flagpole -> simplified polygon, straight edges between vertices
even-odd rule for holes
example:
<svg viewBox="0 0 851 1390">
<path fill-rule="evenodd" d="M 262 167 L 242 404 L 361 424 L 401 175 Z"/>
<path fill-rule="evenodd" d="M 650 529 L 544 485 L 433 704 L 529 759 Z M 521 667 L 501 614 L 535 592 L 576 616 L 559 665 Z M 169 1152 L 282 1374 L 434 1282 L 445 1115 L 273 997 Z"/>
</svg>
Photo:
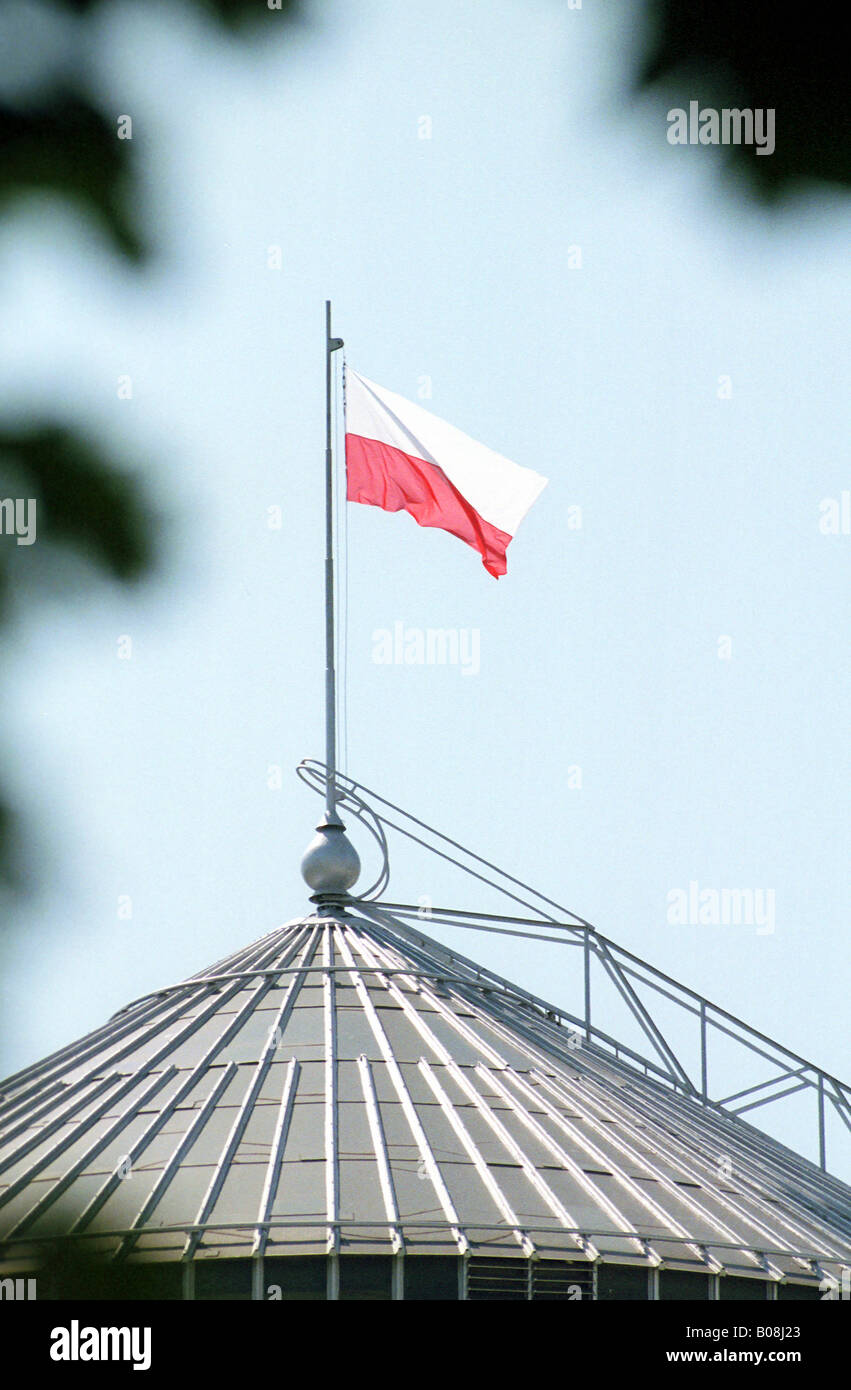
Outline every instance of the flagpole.
<svg viewBox="0 0 851 1390">
<path fill-rule="evenodd" d="M 324 820 L 302 857 L 301 866 L 302 876 L 313 892 L 310 900 L 335 913 L 343 912 L 360 872 L 360 861 L 356 850 L 347 837 L 337 811 L 336 768 L 336 682 L 335 659 L 333 520 L 334 485 L 333 460 L 333 420 L 332 403 L 333 353 L 344 346 L 343 340 L 331 335 L 331 302 L 326 300 L 325 326 L 326 398 L 325 498 L 326 504 L 325 593 L 326 665 L 325 693 L 326 705 L 326 788 Z M 337 918 L 332 915 L 327 920 L 331 923 Z"/>
<path fill-rule="evenodd" d="M 333 353 L 344 346 L 343 340 L 331 335 L 331 301 L 326 301 L 325 309 L 326 331 L 326 450 L 325 454 L 326 508 L 325 595 L 326 662 L 325 690 L 326 713 L 326 821 L 330 824 L 339 823 L 336 808 L 336 691 L 334 603 L 333 508 L 334 481 L 332 445 L 332 397 Z"/>
</svg>

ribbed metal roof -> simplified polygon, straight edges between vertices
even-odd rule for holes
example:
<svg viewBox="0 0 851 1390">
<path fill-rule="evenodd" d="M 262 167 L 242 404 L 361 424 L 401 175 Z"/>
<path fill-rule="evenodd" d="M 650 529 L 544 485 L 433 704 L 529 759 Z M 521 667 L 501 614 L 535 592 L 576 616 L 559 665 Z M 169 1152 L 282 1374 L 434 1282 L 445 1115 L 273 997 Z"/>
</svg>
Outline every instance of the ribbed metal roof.
<svg viewBox="0 0 851 1390">
<path fill-rule="evenodd" d="M 525 1254 L 670 1266 L 773 1278 L 832 1275 L 851 1260 L 851 1190 L 760 1132 L 661 1085 L 564 1026 L 547 1006 L 377 907 L 360 905 L 292 922 L 198 975 L 131 1004 L 94 1033 L 6 1081 L 0 1096 L 0 1239 L 8 1269 L 60 1222 L 64 1231 L 99 1235 L 94 1245 L 135 1261 L 357 1251 Z"/>
</svg>

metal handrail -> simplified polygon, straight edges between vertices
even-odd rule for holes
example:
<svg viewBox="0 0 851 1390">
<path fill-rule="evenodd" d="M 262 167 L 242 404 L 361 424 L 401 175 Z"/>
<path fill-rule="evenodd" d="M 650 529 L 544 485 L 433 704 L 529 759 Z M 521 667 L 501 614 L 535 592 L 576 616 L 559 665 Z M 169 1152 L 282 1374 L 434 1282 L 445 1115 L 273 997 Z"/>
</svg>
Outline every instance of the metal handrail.
<svg viewBox="0 0 851 1390">
<path fill-rule="evenodd" d="M 358 1230 L 384 1231 L 391 1226 L 403 1233 L 437 1231 L 446 1236 L 447 1224 L 438 1220 L 382 1219 L 368 1220 L 330 1217 L 318 1215 L 313 1218 L 285 1218 L 273 1217 L 258 1221 L 166 1224 L 156 1226 L 156 1235 L 180 1234 L 187 1235 L 246 1231 L 247 1235 L 257 1231 L 288 1230 L 337 1231 Z M 816 1261 L 845 1267 L 845 1262 L 833 1253 L 761 1244 L 755 1245 L 711 1239 L 701 1242 L 711 1250 L 730 1250 L 757 1257 L 769 1256 L 790 1259 L 802 1264 Z M 11 1258 L 7 1252 L 36 1245 L 55 1245 L 58 1239 L 74 1241 L 117 1239 L 142 1234 L 137 1228 L 113 1227 L 76 1232 L 58 1237 L 56 1233 L 28 1235 L 6 1240 L 0 1245 L 4 1258 Z M 608 1239 L 633 1240 L 646 1244 L 660 1237 L 641 1232 L 577 1227 L 571 1228 L 554 1222 L 550 1224 L 523 1223 L 521 1229 L 531 1235 L 573 1237 L 583 1241 Z M 473 1223 L 465 1221 L 459 1229 L 470 1232 L 499 1230 L 498 1222 L 493 1221 Z M 695 1246 L 695 1237 L 664 1234 L 665 1245 Z M 618 1262 L 615 1256 L 600 1255 L 602 1262 Z M 573 1257 L 581 1259 L 581 1251 L 577 1248 Z M 318 1237 L 316 1243 L 320 1244 L 325 1237 Z"/>
<path fill-rule="evenodd" d="M 802 1089 L 816 1090 L 819 1167 L 827 1172 L 826 1109 L 828 1103 L 851 1132 L 851 1086 L 600 933 L 591 923 L 347 775 L 337 774 L 338 804 L 348 809 L 378 841 L 384 855 L 378 891 L 390 884 L 389 849 L 384 828 L 392 829 L 537 915 L 531 918 L 428 907 L 427 917 L 458 928 L 491 931 L 584 948 L 584 1019 L 579 1019 L 485 971 L 500 986 L 583 1029 L 588 1039 L 608 1046 L 694 1098 L 736 1121 L 743 1111 L 767 1105 Z M 709 1030 L 723 1034 L 778 1069 L 777 1075 L 733 1095 L 711 1100 L 709 1089 Z M 591 958 L 598 958 L 650 1044 L 656 1060 L 617 1042 L 591 1023 Z M 654 991 L 700 1020 L 700 1080 L 693 1080 L 637 992 L 633 981 Z M 366 911 L 372 905 L 397 916 L 423 918 L 423 909 L 415 905 L 377 900 L 374 884 L 367 894 L 352 899 Z M 317 792 L 325 793 L 326 766 L 316 760 L 304 760 L 297 769 L 298 776 Z M 747 1095 L 794 1079 L 798 1084 L 736 1109 L 730 1106 Z M 409 824 L 472 861 L 476 868 L 421 837 Z M 543 925 L 564 932 L 564 939 L 516 929 Z M 371 802 L 403 819 L 401 825 Z"/>
</svg>

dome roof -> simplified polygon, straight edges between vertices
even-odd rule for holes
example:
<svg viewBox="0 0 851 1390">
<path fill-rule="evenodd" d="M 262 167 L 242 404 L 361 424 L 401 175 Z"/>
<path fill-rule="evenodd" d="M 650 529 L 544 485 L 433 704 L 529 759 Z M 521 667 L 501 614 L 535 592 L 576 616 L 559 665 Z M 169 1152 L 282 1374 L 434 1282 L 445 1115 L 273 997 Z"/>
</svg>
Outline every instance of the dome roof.
<svg viewBox="0 0 851 1390">
<path fill-rule="evenodd" d="M 560 1012 L 371 904 L 359 903 L 295 920 L 194 977 L 133 1002 L 93 1033 L 4 1082 L 0 1099 L 0 1237 L 4 1269 L 17 1265 L 58 1229 L 92 1238 L 96 1248 L 132 1262 L 336 1253 L 495 1254 L 635 1264 L 780 1279 L 832 1274 L 851 1261 L 851 1189 L 754 1128 L 665 1086 L 572 1029 Z"/>
</svg>

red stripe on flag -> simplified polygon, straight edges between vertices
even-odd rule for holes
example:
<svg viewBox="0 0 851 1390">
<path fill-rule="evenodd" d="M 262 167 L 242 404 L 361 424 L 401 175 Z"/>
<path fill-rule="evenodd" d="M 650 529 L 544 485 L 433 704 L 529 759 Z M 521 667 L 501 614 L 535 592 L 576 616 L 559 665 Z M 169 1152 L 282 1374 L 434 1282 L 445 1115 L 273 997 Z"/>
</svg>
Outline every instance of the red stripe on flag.
<svg viewBox="0 0 851 1390">
<path fill-rule="evenodd" d="M 506 573 L 506 549 L 512 537 L 483 519 L 463 497 L 436 465 L 382 442 L 352 434 L 346 434 L 347 500 L 379 507 L 390 512 L 406 510 L 421 526 L 443 528 L 480 552 L 485 569 L 496 578 Z"/>
</svg>

